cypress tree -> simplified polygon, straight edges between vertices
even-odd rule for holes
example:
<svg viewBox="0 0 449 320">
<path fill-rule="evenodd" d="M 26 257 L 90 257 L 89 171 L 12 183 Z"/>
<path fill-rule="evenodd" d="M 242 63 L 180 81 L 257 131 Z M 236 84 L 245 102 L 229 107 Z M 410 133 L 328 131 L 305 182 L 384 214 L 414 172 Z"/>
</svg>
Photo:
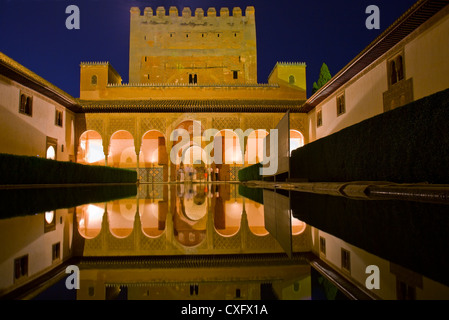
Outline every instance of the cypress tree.
<svg viewBox="0 0 449 320">
<path fill-rule="evenodd" d="M 313 94 L 317 91 L 329 81 L 332 77 L 329 70 L 327 65 L 324 62 L 321 67 L 319 76 L 318 81 L 313 83 L 313 87 L 312 94 Z"/>
</svg>

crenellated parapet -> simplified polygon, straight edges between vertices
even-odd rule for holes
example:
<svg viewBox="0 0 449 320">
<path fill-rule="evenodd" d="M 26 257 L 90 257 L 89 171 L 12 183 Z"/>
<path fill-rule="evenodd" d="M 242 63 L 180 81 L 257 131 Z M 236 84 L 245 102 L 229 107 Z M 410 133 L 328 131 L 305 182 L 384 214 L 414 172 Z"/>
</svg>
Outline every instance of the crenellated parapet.
<svg viewBox="0 0 449 320">
<path fill-rule="evenodd" d="M 277 62 L 276 65 L 279 66 L 295 66 L 306 67 L 306 63 L 304 62 Z"/>
<path fill-rule="evenodd" d="M 304 91 L 306 91 L 306 67 L 307 67 L 305 62 L 277 62 L 270 74 L 268 80 L 269 83 L 276 83 L 282 86 L 286 86 Z"/>
<path fill-rule="evenodd" d="M 137 7 L 130 8 L 131 16 L 138 16 L 145 17 L 149 19 L 155 18 L 153 19 L 188 18 L 194 18 L 198 19 L 209 18 L 216 18 L 218 17 L 223 19 L 230 18 L 244 18 L 249 19 L 254 18 L 255 14 L 255 8 L 252 6 L 247 6 L 245 10 L 244 16 L 241 7 L 233 7 L 232 11 L 227 7 L 223 7 L 218 10 L 214 7 L 210 7 L 205 11 L 201 8 L 196 8 L 193 12 L 190 7 L 184 7 L 180 12 L 176 6 L 170 6 L 167 13 L 165 6 L 158 6 L 155 11 L 150 7 L 145 7 L 143 12 Z"/>
<path fill-rule="evenodd" d="M 81 61 L 80 66 L 96 66 L 94 65 L 103 66 L 111 64 L 107 61 L 91 61 L 93 62 L 88 61 L 86 62 L 82 62 Z"/>
<path fill-rule="evenodd" d="M 98 61 L 94 62 L 80 62 L 80 97 L 82 94 L 82 92 L 97 92 L 105 88 L 109 84 L 115 84 L 117 85 L 122 83 L 122 79 L 120 75 L 112 66 L 109 62 L 105 61 Z"/>
</svg>

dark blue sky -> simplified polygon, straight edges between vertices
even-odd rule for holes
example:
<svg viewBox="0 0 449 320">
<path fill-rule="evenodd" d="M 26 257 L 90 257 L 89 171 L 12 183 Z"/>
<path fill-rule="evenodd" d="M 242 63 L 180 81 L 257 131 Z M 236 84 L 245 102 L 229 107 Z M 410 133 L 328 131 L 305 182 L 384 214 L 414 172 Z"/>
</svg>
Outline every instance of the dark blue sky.
<svg viewBox="0 0 449 320">
<path fill-rule="evenodd" d="M 193 10 L 201 6 L 206 12 L 208 7 L 230 7 L 239 6 L 244 10 L 248 4 L 256 8 L 256 17 L 258 61 L 258 83 L 266 83 L 269 74 L 277 61 L 306 62 L 307 66 L 308 97 L 313 84 L 317 79 L 322 62 L 326 62 L 333 76 L 411 6 L 417 0 L 328 0 L 324 1 L 284 0 L 269 1 L 265 0 L 171 0 L 167 1 L 131 0 L 0 0 L 0 51 L 7 55 L 68 93 L 75 97 L 79 97 L 79 64 L 83 61 L 109 61 L 121 75 L 125 83 L 128 80 L 129 30 L 129 10 L 131 6 L 150 7 L 165 6 L 167 11 L 171 5 L 177 6 L 180 12 L 186 5 Z M 65 26 L 65 21 L 68 16 L 65 12 L 66 7 L 73 4 L 79 7 L 81 15 L 81 30 L 68 30 Z M 380 9 L 380 30 L 368 30 L 365 26 L 365 21 L 369 15 L 364 12 L 369 5 L 377 5 Z"/>
</svg>

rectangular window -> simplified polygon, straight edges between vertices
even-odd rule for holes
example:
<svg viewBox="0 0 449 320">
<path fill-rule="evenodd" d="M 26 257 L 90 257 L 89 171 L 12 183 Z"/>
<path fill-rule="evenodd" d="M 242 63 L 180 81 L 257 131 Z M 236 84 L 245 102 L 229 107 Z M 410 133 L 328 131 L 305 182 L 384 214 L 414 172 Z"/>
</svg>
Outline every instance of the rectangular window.
<svg viewBox="0 0 449 320">
<path fill-rule="evenodd" d="M 14 279 L 17 280 L 28 275 L 28 255 L 24 255 L 26 256 L 23 256 L 14 260 Z"/>
<path fill-rule="evenodd" d="M 63 111 L 57 110 L 56 108 L 55 113 L 55 125 L 60 126 L 58 127 L 63 127 Z"/>
<path fill-rule="evenodd" d="M 413 287 L 402 281 L 398 280 L 397 281 L 396 287 L 397 295 L 397 299 L 400 300 L 416 300 L 416 288 Z"/>
<path fill-rule="evenodd" d="M 341 268 L 349 272 L 351 271 L 350 264 L 351 266 L 350 259 L 350 253 L 348 250 L 341 248 Z"/>
<path fill-rule="evenodd" d="M 339 116 L 345 113 L 346 112 L 345 105 L 345 96 L 344 94 L 337 97 L 337 116 Z"/>
<path fill-rule="evenodd" d="M 199 287 L 198 284 L 193 284 L 195 285 L 190 285 L 190 294 L 191 296 L 194 295 L 198 296 Z"/>
<path fill-rule="evenodd" d="M 60 258 L 60 242 L 53 244 L 52 247 L 52 261 L 54 262 L 55 260 L 59 260 Z"/>
<path fill-rule="evenodd" d="M 20 113 L 25 114 L 29 116 L 32 116 L 32 107 L 33 101 L 32 97 L 23 93 L 20 94 L 19 111 Z"/>
<path fill-rule="evenodd" d="M 238 79 L 238 71 L 233 71 L 233 79 Z"/>
<path fill-rule="evenodd" d="M 189 84 L 197 84 L 197 74 L 189 74 Z"/>
<path fill-rule="evenodd" d="M 321 110 L 317 112 L 317 127 L 321 127 L 323 125 L 322 112 Z"/>
<path fill-rule="evenodd" d="M 320 237 L 319 245 L 320 247 L 320 251 L 322 254 L 326 255 L 326 239 L 324 237 Z"/>
</svg>

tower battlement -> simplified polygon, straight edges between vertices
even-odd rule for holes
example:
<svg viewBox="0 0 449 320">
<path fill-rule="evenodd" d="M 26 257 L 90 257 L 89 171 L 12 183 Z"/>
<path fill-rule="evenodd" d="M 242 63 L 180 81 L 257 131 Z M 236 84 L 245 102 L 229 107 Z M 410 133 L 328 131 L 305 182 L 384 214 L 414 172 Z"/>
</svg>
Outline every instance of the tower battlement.
<svg viewBox="0 0 449 320">
<path fill-rule="evenodd" d="M 133 83 L 185 83 L 189 84 L 212 83 L 257 83 L 257 64 L 255 16 L 255 8 L 251 6 L 246 7 L 244 13 L 240 7 L 223 7 L 218 10 L 213 7 L 207 9 L 197 8 L 193 10 L 189 7 L 185 7 L 180 10 L 175 6 L 166 7 L 160 6 L 155 9 L 147 6 L 142 12 L 140 8 L 134 6 L 130 10 L 130 49 L 129 80 Z"/>
<path fill-rule="evenodd" d="M 176 6 L 170 6 L 167 13 L 165 6 L 159 6 L 154 11 L 152 7 L 145 7 L 143 12 L 137 7 L 132 7 L 130 11 L 132 16 L 138 16 L 156 20 L 159 19 L 188 18 L 200 19 L 209 18 L 232 19 L 239 18 L 251 19 L 253 20 L 255 16 L 255 8 L 252 6 L 247 6 L 245 10 L 245 15 L 240 7 L 233 7 L 232 11 L 227 7 L 222 7 L 219 11 L 214 7 L 209 7 L 206 12 L 201 8 L 196 8 L 193 12 L 190 7 L 184 7 L 180 12 Z"/>
</svg>

